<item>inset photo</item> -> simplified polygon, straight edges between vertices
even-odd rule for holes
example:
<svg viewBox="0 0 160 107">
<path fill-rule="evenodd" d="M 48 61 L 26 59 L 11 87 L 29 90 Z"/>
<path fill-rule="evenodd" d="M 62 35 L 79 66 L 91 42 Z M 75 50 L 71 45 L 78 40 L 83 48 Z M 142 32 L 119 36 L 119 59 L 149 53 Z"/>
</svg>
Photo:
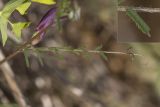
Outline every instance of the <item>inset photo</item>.
<svg viewBox="0 0 160 107">
<path fill-rule="evenodd" d="M 159 22 L 160 16 L 160 1 L 156 0 L 121 0 L 118 5 L 118 31 L 117 38 L 118 42 L 156 42 L 160 42 L 160 37 L 159 35 L 160 31 L 159 26 L 160 28 L 160 20 Z"/>
</svg>

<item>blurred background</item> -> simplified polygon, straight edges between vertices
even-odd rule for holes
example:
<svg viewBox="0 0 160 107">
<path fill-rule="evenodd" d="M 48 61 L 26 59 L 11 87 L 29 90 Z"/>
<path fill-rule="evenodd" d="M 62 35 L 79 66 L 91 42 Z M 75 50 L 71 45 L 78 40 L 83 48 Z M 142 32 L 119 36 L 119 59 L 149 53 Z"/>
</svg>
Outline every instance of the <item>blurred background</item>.
<svg viewBox="0 0 160 107">
<path fill-rule="evenodd" d="M 83 55 L 78 55 L 71 53 L 59 53 L 59 54 L 47 52 L 40 53 L 44 64 L 42 66 L 34 53 L 30 53 L 29 62 L 30 60 L 30 67 L 27 67 L 25 61 L 23 53 L 19 54 L 8 62 L 15 74 L 16 81 L 20 88 L 28 104 L 32 107 L 160 107 L 160 56 L 160 45 L 151 43 L 121 43 L 117 42 L 116 15 L 113 9 L 112 0 L 77 0 L 77 3 L 81 9 L 81 15 L 80 19 L 76 21 L 68 20 L 63 23 L 63 29 L 60 31 L 52 27 L 48 31 L 44 40 L 35 46 L 36 47 L 46 46 L 50 47 L 57 46 L 70 46 L 74 48 L 83 47 L 86 49 L 95 49 L 99 44 L 103 46 L 102 50 L 107 51 L 118 51 L 127 53 L 131 51 L 131 52 L 140 54 L 142 56 L 135 56 L 123 55 L 107 54 L 107 61 L 98 54 L 89 54 L 89 58 L 82 54 Z M 34 31 L 36 26 L 43 16 L 52 6 L 33 3 L 29 10 L 27 15 L 22 16 L 17 12 L 12 13 L 11 21 L 31 21 L 32 23 L 30 27 L 23 31 L 22 41 L 25 41 L 29 39 Z M 10 103 L 12 104 L 16 103 L 3 75 L 1 73 L 0 78 L 0 103 Z M 19 46 L 13 39 L 9 39 L 5 47 L 1 45 L 1 49 L 6 56 L 12 53 Z M 0 6 L 2 7 L 8 0 L 0 0 Z M 159 0 L 154 0 L 158 4 Z M 128 30 L 122 27 L 123 30 L 128 31 Z M 153 25 L 154 28 L 150 28 L 155 30 L 155 26 Z M 137 3 L 136 0 L 131 1 Z"/>
</svg>

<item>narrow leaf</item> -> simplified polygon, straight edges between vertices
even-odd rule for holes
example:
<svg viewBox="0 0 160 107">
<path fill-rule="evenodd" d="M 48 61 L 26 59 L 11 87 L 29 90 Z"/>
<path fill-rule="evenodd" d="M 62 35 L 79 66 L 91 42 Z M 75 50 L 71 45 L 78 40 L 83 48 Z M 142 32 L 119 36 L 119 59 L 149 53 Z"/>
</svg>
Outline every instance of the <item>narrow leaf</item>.
<svg viewBox="0 0 160 107">
<path fill-rule="evenodd" d="M 106 53 L 100 53 L 100 55 L 103 59 L 107 61 L 108 59 L 106 55 L 104 54 Z"/>
<path fill-rule="evenodd" d="M 39 51 L 35 50 L 35 51 L 37 55 L 38 60 L 41 66 L 44 66 L 43 60 L 41 56 Z"/>
<path fill-rule="evenodd" d="M 24 54 L 25 60 L 27 67 L 30 67 L 29 59 L 28 56 L 29 58 L 28 51 L 26 50 L 24 50 Z"/>
<path fill-rule="evenodd" d="M 30 7 L 31 3 L 32 2 L 26 2 L 20 5 L 20 6 L 16 8 L 22 16 L 23 15 L 24 15 L 29 7 Z"/>
<path fill-rule="evenodd" d="M 145 22 L 138 14 L 136 11 L 130 8 L 127 9 L 127 14 L 134 22 L 140 30 L 142 32 L 150 37 L 151 37 L 150 32 L 150 28 Z"/>
<path fill-rule="evenodd" d="M 45 66 L 44 65 L 43 61 L 40 55 L 37 56 L 39 57 L 37 57 L 39 61 L 41 66 Z"/>
<path fill-rule="evenodd" d="M 7 34 L 7 19 L 6 19 L 1 16 L 0 17 L 0 29 L 2 38 L 2 42 L 3 46 L 4 46 L 6 42 L 8 37 Z"/>
<path fill-rule="evenodd" d="M 35 2 L 43 4 L 52 5 L 56 3 L 55 0 L 32 0 L 30 1 Z"/>
<path fill-rule="evenodd" d="M 13 11 L 25 1 L 27 0 L 10 0 L 5 6 L 2 11 L 2 15 L 6 17 L 7 18 L 10 16 Z"/>
</svg>

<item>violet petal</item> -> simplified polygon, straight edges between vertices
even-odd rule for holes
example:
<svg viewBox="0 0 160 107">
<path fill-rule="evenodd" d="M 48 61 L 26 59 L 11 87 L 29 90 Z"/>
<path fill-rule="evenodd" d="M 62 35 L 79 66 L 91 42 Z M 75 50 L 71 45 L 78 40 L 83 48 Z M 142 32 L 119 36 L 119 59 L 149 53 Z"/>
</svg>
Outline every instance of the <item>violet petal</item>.
<svg viewBox="0 0 160 107">
<path fill-rule="evenodd" d="M 56 12 L 57 8 L 55 7 L 52 8 L 44 15 L 39 23 L 36 28 L 36 31 L 40 31 L 38 32 L 45 30 L 48 26 L 53 24 L 56 14 Z"/>
</svg>

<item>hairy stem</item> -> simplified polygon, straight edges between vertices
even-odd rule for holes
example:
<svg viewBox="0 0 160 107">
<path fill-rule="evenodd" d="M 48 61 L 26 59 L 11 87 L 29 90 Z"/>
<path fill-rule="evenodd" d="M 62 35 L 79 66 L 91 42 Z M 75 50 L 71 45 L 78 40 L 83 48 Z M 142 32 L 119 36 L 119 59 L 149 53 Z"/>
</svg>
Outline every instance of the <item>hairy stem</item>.
<svg viewBox="0 0 160 107">
<path fill-rule="evenodd" d="M 108 54 L 112 54 L 127 55 L 140 56 L 142 55 L 138 54 L 129 52 L 124 53 L 126 52 L 111 51 L 107 51 L 97 50 L 90 50 L 78 49 L 74 49 L 63 47 L 41 47 L 37 48 L 26 48 L 29 50 L 35 50 L 43 52 L 49 51 L 58 52 L 69 52 L 73 53 L 77 52 L 82 53 L 88 53 L 101 54 L 101 53 Z"/>
</svg>

